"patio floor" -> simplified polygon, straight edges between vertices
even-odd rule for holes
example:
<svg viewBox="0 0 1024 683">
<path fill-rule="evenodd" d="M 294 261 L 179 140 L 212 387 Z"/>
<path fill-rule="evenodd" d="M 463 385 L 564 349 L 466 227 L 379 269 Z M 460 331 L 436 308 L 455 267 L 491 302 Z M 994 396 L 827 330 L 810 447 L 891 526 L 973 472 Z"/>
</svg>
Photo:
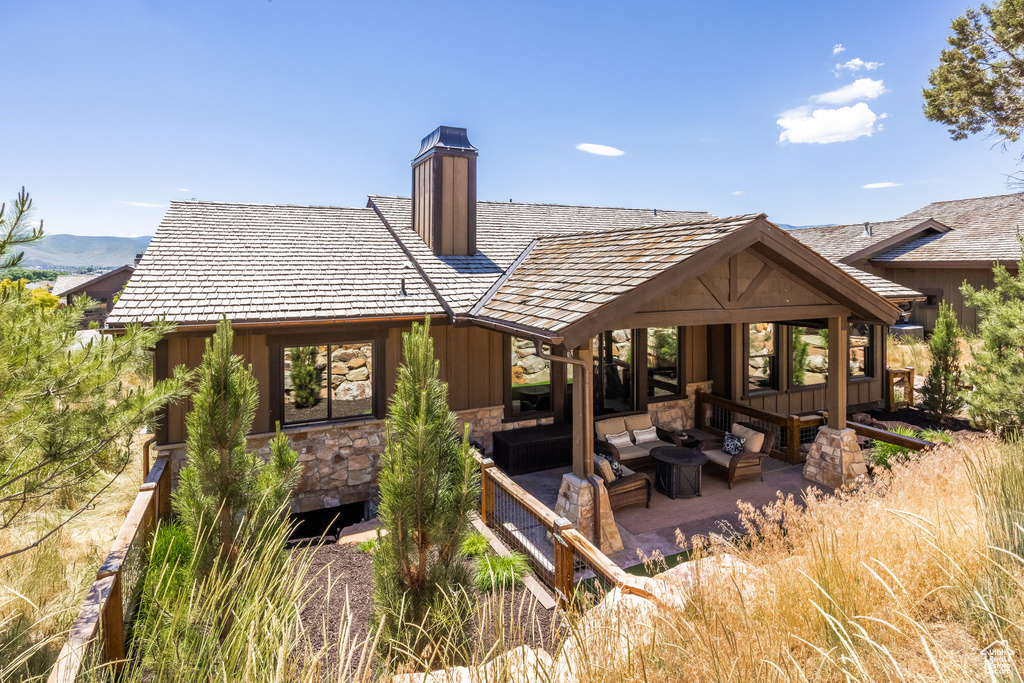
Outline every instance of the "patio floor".
<svg viewBox="0 0 1024 683">
<path fill-rule="evenodd" d="M 702 479 L 702 493 L 701 497 L 671 499 L 654 489 L 649 508 L 639 505 L 615 510 L 614 514 L 624 547 L 623 551 L 610 556 L 620 567 L 627 568 L 640 563 L 639 550 L 648 556 L 656 550 L 666 557 L 684 551 L 676 542 L 676 529 L 680 530 L 686 537 L 716 533 L 728 535 L 741 531 L 738 525 L 739 515 L 737 504 L 741 500 L 759 507 L 775 501 L 779 492 L 785 495 L 792 494 L 799 502 L 805 489 L 814 486 L 823 487 L 803 478 L 803 465 L 790 465 L 779 460 L 765 459 L 764 464 L 764 481 L 749 479 L 735 483 L 731 491 L 725 480 L 705 472 Z M 571 471 L 570 467 L 515 476 L 513 480 L 551 509 L 555 508 L 562 475 Z M 653 468 L 639 470 L 653 480 Z"/>
</svg>

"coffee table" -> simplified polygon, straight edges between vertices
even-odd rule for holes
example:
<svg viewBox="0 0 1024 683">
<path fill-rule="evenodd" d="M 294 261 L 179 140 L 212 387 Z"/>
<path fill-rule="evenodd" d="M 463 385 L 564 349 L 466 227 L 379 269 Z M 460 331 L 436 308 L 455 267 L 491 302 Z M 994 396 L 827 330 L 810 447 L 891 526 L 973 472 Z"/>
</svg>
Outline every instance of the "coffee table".
<svg viewBox="0 0 1024 683">
<path fill-rule="evenodd" d="M 654 459 L 656 468 L 655 486 L 658 491 L 671 498 L 701 496 L 701 466 L 708 461 L 707 455 L 696 449 L 676 446 L 664 446 L 650 450 L 650 456 Z"/>
</svg>

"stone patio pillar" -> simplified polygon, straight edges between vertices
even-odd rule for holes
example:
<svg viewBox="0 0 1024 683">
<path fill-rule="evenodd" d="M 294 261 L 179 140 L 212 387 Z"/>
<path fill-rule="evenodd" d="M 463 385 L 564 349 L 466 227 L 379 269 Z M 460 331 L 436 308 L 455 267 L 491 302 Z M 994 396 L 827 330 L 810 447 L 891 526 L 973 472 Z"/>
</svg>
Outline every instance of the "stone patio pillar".
<svg viewBox="0 0 1024 683">
<path fill-rule="evenodd" d="M 817 436 L 808 453 L 804 468 L 804 477 L 812 481 L 833 488 L 854 485 L 867 477 L 867 469 L 854 431 L 848 428 L 838 429 L 822 425 L 819 429 Z"/>
<path fill-rule="evenodd" d="M 606 554 L 612 554 L 624 548 L 611 510 L 607 492 L 602 481 L 596 476 L 589 479 L 583 479 L 571 473 L 563 474 L 554 513 L 569 520 L 577 530 Z M 600 512 L 600 529 L 595 530 L 595 512 Z"/>
</svg>

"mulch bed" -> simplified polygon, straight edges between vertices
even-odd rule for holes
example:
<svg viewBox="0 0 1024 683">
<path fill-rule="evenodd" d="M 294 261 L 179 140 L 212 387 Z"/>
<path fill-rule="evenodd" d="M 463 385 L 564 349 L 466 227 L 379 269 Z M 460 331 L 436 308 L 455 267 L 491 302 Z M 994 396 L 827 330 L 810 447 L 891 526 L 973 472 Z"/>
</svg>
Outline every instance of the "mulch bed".
<svg viewBox="0 0 1024 683">
<path fill-rule="evenodd" d="M 292 552 L 314 553 L 308 577 L 307 600 L 301 615 L 313 648 L 331 645 L 331 657 L 336 656 L 336 645 L 341 633 L 347 590 L 350 619 L 350 641 L 359 645 L 369 636 L 372 611 L 372 558 L 370 554 L 357 551 L 354 545 L 332 543 L 297 549 Z M 550 652 L 554 649 L 552 623 L 556 618 L 554 610 L 543 609 L 524 587 L 513 592 L 502 593 L 500 602 L 494 595 L 483 596 L 471 632 L 485 649 L 492 647 L 500 635 L 499 628 L 504 630 L 505 642 L 516 648 L 520 644 L 545 648 Z"/>
</svg>

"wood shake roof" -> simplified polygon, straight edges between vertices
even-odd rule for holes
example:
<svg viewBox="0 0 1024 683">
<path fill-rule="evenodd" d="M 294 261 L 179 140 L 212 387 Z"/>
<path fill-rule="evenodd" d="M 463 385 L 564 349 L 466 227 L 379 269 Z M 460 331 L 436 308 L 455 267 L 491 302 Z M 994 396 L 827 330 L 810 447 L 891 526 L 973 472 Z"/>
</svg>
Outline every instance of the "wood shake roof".
<svg viewBox="0 0 1024 683">
<path fill-rule="evenodd" d="M 154 321 L 162 317 L 180 324 L 214 323 L 223 313 L 236 322 L 316 320 L 390 316 L 415 316 L 442 312 L 442 307 L 372 209 L 174 201 L 108 320 L 111 325 Z"/>
<path fill-rule="evenodd" d="M 51 293 L 57 296 L 65 296 L 96 282 L 98 282 L 106 278 L 133 268 L 131 265 L 125 265 L 112 270 L 100 273 L 80 274 L 63 274 L 58 276 L 54 282 Z"/>
<path fill-rule="evenodd" d="M 886 242 L 903 237 L 910 240 L 924 229 L 932 226 L 927 217 L 924 218 L 910 218 L 870 223 L 872 236 L 865 236 L 865 228 L 863 223 L 858 224 L 827 226 L 793 229 L 789 231 L 791 235 L 827 258 L 837 261 L 850 261 L 852 257 L 865 252 L 870 253 L 878 249 L 884 248 Z"/>
</svg>

